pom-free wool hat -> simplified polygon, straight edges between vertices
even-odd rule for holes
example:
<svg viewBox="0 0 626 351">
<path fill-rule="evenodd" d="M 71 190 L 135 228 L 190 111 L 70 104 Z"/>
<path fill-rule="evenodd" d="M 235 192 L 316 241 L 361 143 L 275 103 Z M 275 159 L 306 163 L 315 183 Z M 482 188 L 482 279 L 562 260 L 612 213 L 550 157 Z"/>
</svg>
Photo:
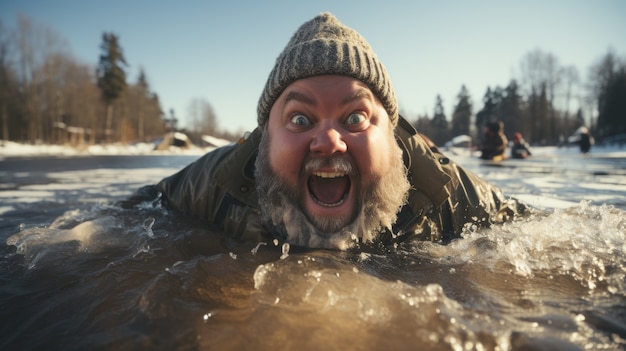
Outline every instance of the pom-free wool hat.
<svg viewBox="0 0 626 351">
<path fill-rule="evenodd" d="M 398 118 L 398 110 L 396 96 L 387 72 L 368 43 L 358 32 L 344 25 L 330 13 L 322 13 L 304 24 L 296 31 L 281 54 L 277 57 L 275 65 L 269 76 L 257 108 L 258 125 L 262 127 L 266 124 L 272 106 L 287 86 L 297 80 L 313 76 L 330 74 L 350 76 L 359 80 L 366 84 L 379 99 L 387 112 L 392 123 L 396 126 Z"/>
</svg>

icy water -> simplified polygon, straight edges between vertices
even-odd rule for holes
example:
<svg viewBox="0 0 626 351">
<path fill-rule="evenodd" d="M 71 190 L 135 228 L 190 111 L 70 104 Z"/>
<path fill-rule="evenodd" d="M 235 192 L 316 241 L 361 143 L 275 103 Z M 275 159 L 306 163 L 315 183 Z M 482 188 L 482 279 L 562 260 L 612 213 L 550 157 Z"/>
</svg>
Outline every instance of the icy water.
<svg viewBox="0 0 626 351">
<path fill-rule="evenodd" d="M 0 350 L 460 350 L 621 350 L 626 348 L 626 158 L 624 153 L 596 153 L 586 157 L 574 152 L 547 149 L 529 160 L 487 164 L 462 153 L 449 156 L 537 208 L 537 213 L 526 220 L 470 233 L 446 246 L 422 243 L 368 252 L 288 249 L 269 243 L 258 245 L 237 243 L 194 222 L 168 213 L 156 203 L 146 203 L 130 210 L 115 205 L 143 184 L 153 183 L 185 166 L 198 156 L 121 156 L 21 158 L 0 159 Z"/>
</svg>

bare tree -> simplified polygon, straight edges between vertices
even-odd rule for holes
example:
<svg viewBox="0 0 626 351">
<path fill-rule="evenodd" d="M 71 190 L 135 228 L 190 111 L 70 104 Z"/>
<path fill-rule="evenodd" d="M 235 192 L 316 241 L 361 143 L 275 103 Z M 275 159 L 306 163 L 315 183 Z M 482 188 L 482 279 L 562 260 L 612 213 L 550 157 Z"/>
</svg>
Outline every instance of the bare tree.
<svg viewBox="0 0 626 351">
<path fill-rule="evenodd" d="M 570 125 L 569 113 L 570 109 L 570 102 L 573 94 L 576 87 L 580 82 L 580 78 L 577 70 L 575 66 L 568 66 L 561 69 L 562 80 L 565 90 L 564 102 L 565 102 L 564 120 L 562 129 L 568 136 L 572 131 Z"/>
<path fill-rule="evenodd" d="M 70 68 L 71 62 L 67 57 L 59 54 L 55 54 L 45 58 L 44 62 L 38 70 L 38 76 L 43 77 L 38 89 L 41 96 L 41 100 L 43 104 L 40 108 L 40 112 L 42 116 L 41 126 L 42 130 L 42 139 L 48 142 L 59 143 L 63 142 L 66 127 L 62 117 L 64 113 L 63 101 L 65 97 L 64 94 L 64 86 L 68 83 L 66 79 L 67 72 Z"/>
<path fill-rule="evenodd" d="M 49 139 L 47 133 L 50 119 L 43 118 L 50 113 L 50 96 L 55 96 L 54 88 L 50 81 L 56 58 L 69 52 L 67 44 L 55 31 L 50 28 L 34 24 L 31 20 L 24 16 L 18 16 L 18 29 L 15 36 L 17 59 L 19 63 L 18 78 L 24 104 L 25 119 L 27 123 L 27 137 L 32 142 Z"/>
<path fill-rule="evenodd" d="M 62 121 L 67 126 L 66 131 L 66 137 L 70 140 L 61 140 L 76 146 L 82 145 L 85 141 L 85 137 L 91 136 L 91 130 L 85 127 L 92 125 L 95 120 L 104 113 L 100 100 L 100 95 L 97 87 L 94 83 L 93 67 L 76 62 L 70 62 L 64 76 L 65 84 L 62 89 L 62 110 Z"/>
<path fill-rule="evenodd" d="M 623 118 L 626 114 L 626 60 L 619 58 L 611 48 L 599 61 L 590 68 L 589 75 L 589 98 L 595 103 L 597 115 L 597 132 L 600 137 L 609 136 L 626 132 L 626 119 Z"/>
<path fill-rule="evenodd" d="M 101 63 L 99 73 L 113 72 L 100 81 L 100 86 L 94 84 L 96 71 L 93 66 L 77 62 L 71 54 L 65 41 L 52 30 L 35 24 L 25 16 L 19 16 L 16 28 L 7 31 L 0 22 L 0 121 L 1 137 L 5 139 L 11 138 L 19 141 L 69 143 L 77 145 L 83 143 L 85 135 L 90 135 L 91 142 L 95 142 L 96 132 L 103 115 L 107 115 L 107 126 L 121 132 L 126 140 L 136 137 L 135 133 L 142 135 L 162 135 L 165 123 L 157 94 L 150 92 L 144 74 L 131 94 L 125 94 L 123 90 L 114 102 L 120 118 L 113 119 L 112 109 L 113 101 L 108 107 L 101 103 L 101 97 L 113 98 L 119 87 L 126 87 L 124 71 L 108 65 L 111 61 Z M 112 58 L 119 65 L 123 60 L 119 46 L 114 56 L 106 52 L 107 59 Z"/>
<path fill-rule="evenodd" d="M 217 118 L 211 105 L 204 99 L 197 98 L 192 100 L 188 108 L 188 113 L 191 123 L 191 128 L 194 132 L 209 135 L 214 135 L 217 131 Z"/>
<path fill-rule="evenodd" d="M 12 82 L 12 73 L 9 55 L 10 55 L 10 40 L 8 32 L 4 27 L 2 21 L 0 21 L 0 112 L 2 135 L 2 140 L 9 140 L 9 130 L 8 107 L 11 98 Z"/>
<path fill-rule="evenodd" d="M 544 96 L 547 103 L 546 108 L 536 109 L 534 114 L 531 109 L 532 129 L 533 135 L 541 136 L 549 142 L 555 142 L 557 138 L 556 115 L 554 104 L 556 93 L 561 77 L 558 59 L 552 54 L 543 52 L 538 48 L 524 56 L 520 64 L 522 77 L 521 81 L 527 92 L 528 96 L 533 96 L 537 97 L 537 94 Z M 537 115 L 538 111 L 543 114 Z M 544 110 L 546 114 L 543 116 Z"/>
</svg>

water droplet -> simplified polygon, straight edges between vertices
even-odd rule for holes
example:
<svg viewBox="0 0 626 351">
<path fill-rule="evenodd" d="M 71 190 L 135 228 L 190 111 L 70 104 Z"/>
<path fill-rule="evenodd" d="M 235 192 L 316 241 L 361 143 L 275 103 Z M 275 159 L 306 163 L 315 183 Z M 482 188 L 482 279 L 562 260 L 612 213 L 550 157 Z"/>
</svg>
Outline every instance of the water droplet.
<svg viewBox="0 0 626 351">
<path fill-rule="evenodd" d="M 268 244 L 265 242 L 259 242 L 251 251 L 252 255 L 256 255 L 256 254 L 261 246 L 266 245 Z"/>
<path fill-rule="evenodd" d="M 204 322 L 208 321 L 208 319 L 212 317 L 212 313 L 210 312 L 205 314 L 204 313 L 203 318 Z"/>
<path fill-rule="evenodd" d="M 289 251 L 290 247 L 289 243 L 284 243 L 282 246 L 282 255 L 280 257 L 281 260 L 286 259 L 288 256 Z"/>
</svg>

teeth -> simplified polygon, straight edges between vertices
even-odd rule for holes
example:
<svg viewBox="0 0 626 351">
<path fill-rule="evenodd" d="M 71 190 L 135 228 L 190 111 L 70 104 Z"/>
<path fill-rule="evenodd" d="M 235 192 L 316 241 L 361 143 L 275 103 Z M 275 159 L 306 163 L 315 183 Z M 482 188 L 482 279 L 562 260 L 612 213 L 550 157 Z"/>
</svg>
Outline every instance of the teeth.
<svg viewBox="0 0 626 351">
<path fill-rule="evenodd" d="M 346 175 L 346 173 L 340 172 L 314 172 L 313 174 L 316 176 L 323 178 L 333 178 L 342 177 Z"/>
</svg>

